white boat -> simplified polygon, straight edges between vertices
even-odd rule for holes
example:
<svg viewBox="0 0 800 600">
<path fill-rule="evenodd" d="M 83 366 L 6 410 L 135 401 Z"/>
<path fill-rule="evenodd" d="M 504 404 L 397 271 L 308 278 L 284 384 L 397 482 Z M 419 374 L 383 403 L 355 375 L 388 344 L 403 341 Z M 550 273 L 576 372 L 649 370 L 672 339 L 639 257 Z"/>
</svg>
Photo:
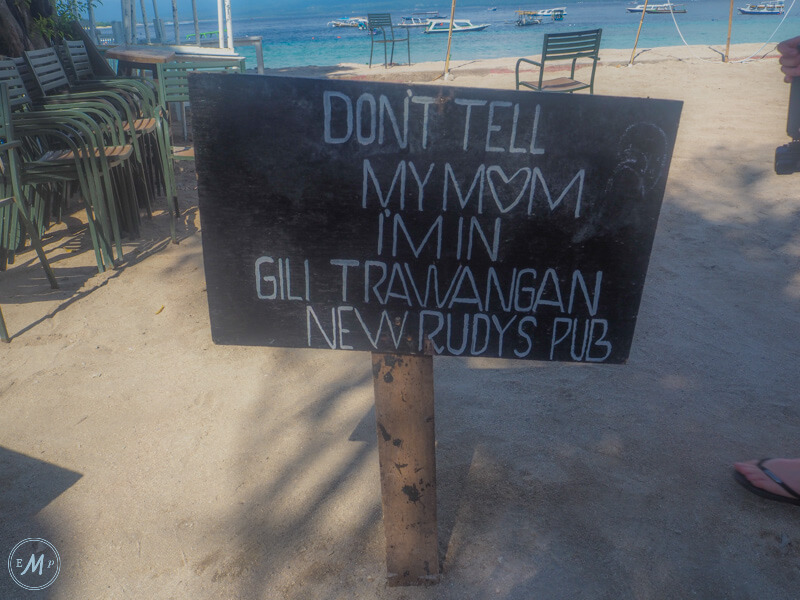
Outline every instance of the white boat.
<svg viewBox="0 0 800 600">
<path fill-rule="evenodd" d="M 634 7 L 627 7 L 627 12 L 638 13 L 645 12 L 651 14 L 679 14 L 688 12 L 687 11 L 684 4 L 674 4 L 670 2 L 662 4 L 648 4 L 645 9 L 645 4 L 641 4 Z"/>
<path fill-rule="evenodd" d="M 661 4 L 648 5 L 644 12 L 650 14 L 679 14 L 688 12 L 687 11 L 684 4 L 678 4 L 667 3 Z"/>
<path fill-rule="evenodd" d="M 361 29 L 367 29 L 367 19 L 363 17 L 342 17 L 342 18 L 331 21 L 327 23 L 328 26 L 333 27 L 349 27 Z"/>
<path fill-rule="evenodd" d="M 740 13 L 749 15 L 753 14 L 776 15 L 784 14 L 784 4 L 783 0 L 756 4 L 748 4 L 744 7 L 738 8 Z"/>
<path fill-rule="evenodd" d="M 562 17 L 567 14 L 567 7 L 557 7 L 555 8 L 543 9 L 536 11 L 534 11 L 539 18 L 551 18 L 554 20 L 561 20 Z"/>
<path fill-rule="evenodd" d="M 524 26 L 541 24 L 545 20 L 561 21 L 566 13 L 566 7 L 557 7 L 553 8 L 536 10 L 519 10 L 515 11 L 518 16 L 515 22 L 516 26 Z"/>
<path fill-rule="evenodd" d="M 453 23 L 453 33 L 479 31 L 486 29 L 490 25 L 488 24 L 473 25 L 470 20 L 456 19 Z M 440 33 L 448 33 L 450 29 L 450 20 L 432 20 L 428 25 L 424 32 L 425 34 Z"/>
<path fill-rule="evenodd" d="M 518 26 L 526 26 L 537 25 L 542 23 L 542 19 L 537 16 L 537 11 L 523 11 L 519 10 L 514 12 L 518 14 L 515 24 Z"/>
<path fill-rule="evenodd" d="M 427 27 L 431 20 L 440 19 L 442 18 L 438 11 L 429 11 L 425 12 L 415 12 L 408 16 L 403 16 L 397 26 L 409 28 L 420 27 Z"/>
</svg>

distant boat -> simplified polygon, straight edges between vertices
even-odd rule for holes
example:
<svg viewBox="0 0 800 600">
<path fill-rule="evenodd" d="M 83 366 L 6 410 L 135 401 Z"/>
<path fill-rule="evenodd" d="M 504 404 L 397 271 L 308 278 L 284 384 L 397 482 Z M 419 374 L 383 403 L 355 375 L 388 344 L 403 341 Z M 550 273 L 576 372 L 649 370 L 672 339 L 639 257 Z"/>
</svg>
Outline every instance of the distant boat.
<svg viewBox="0 0 800 600">
<path fill-rule="evenodd" d="M 555 20 L 561 20 L 557 17 L 561 16 L 562 17 L 567 14 L 567 7 L 555 7 L 557 8 L 543 9 L 536 11 L 538 17 L 551 17 Z"/>
<path fill-rule="evenodd" d="M 516 11 L 518 16 L 515 22 L 516 26 L 526 26 L 537 25 L 542 23 L 542 19 L 537 17 L 537 11 Z"/>
<path fill-rule="evenodd" d="M 442 18 L 438 11 L 427 11 L 425 12 L 415 12 L 408 16 L 403 16 L 397 26 L 402 27 L 427 27 L 430 21 L 433 20 Z"/>
<path fill-rule="evenodd" d="M 660 4 L 648 5 L 644 12 L 651 14 L 667 14 L 674 13 L 672 14 L 686 13 L 687 11 L 685 5 L 679 4 L 665 3 L 667 4 Z"/>
<path fill-rule="evenodd" d="M 487 9 L 488 11 L 492 12 L 497 11 L 497 7 L 491 7 Z"/>
<path fill-rule="evenodd" d="M 748 4 L 744 7 L 738 9 L 741 14 L 748 14 L 779 15 L 784 13 L 784 4 L 783 0 L 782 0 L 757 4 Z"/>
<path fill-rule="evenodd" d="M 361 29 L 367 29 L 367 19 L 363 17 L 344 17 L 328 22 L 327 25 L 331 27 L 349 27 Z"/>
<path fill-rule="evenodd" d="M 524 10 L 515 11 L 519 17 L 515 22 L 517 26 L 524 26 L 540 24 L 545 20 L 561 21 L 567 11 L 566 7 L 558 7 L 554 8 L 528 11 Z"/>
<path fill-rule="evenodd" d="M 687 11 L 684 5 L 680 4 L 664 3 L 666 4 L 648 4 L 646 8 L 644 4 L 641 4 L 634 7 L 627 7 L 627 12 L 634 13 L 638 13 L 645 12 L 651 14 L 668 14 L 672 13 L 675 14 L 686 13 Z"/>
<path fill-rule="evenodd" d="M 454 20 L 453 25 L 453 33 L 464 32 L 481 31 L 487 28 L 489 24 L 474 25 L 468 20 Z M 429 34 L 436 33 L 448 33 L 450 29 L 450 20 L 432 20 L 423 33 Z"/>
</svg>

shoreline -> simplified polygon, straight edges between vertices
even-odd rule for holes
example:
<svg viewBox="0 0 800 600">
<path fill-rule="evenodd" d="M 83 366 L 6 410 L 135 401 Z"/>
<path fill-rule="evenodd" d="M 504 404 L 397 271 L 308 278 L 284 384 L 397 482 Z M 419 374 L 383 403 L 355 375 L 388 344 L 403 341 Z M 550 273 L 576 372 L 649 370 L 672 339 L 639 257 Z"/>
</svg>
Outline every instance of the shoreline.
<svg viewBox="0 0 800 600">
<path fill-rule="evenodd" d="M 309 77 L 318 77 L 423 83 L 441 79 L 445 60 L 429 61 L 410 64 L 393 64 L 386 68 L 380 63 L 371 67 L 361 63 L 340 63 L 336 65 L 308 65 L 296 67 L 268 68 L 264 70 L 265 75 Z M 673 61 L 695 63 L 725 64 L 723 60 L 725 46 L 690 45 L 656 47 L 637 47 L 632 66 Z M 513 73 L 517 58 L 534 58 L 537 54 L 524 55 L 485 59 L 451 60 L 449 82 L 466 75 L 472 76 L 492 75 Z M 731 44 L 728 63 L 732 64 L 777 58 L 776 46 L 778 42 L 771 42 L 766 45 L 757 43 Z M 598 68 L 629 66 L 633 49 L 601 49 Z"/>
</svg>

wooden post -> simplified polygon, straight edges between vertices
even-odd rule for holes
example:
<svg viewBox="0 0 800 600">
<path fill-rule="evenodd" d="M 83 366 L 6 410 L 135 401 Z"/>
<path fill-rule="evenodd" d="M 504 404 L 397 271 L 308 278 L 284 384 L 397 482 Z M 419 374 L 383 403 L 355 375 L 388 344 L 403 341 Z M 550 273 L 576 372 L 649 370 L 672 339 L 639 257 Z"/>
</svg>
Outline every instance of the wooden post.
<svg viewBox="0 0 800 600">
<path fill-rule="evenodd" d="M 201 46 L 201 36 L 200 32 L 199 23 L 196 0 L 192 0 L 192 6 L 193 20 L 195 35 L 195 41 L 196 45 Z"/>
<path fill-rule="evenodd" d="M 147 10 L 146 9 L 146 0 L 141 0 L 140 5 L 141 3 L 141 9 L 143 20 L 144 30 L 146 43 L 149 45 L 151 43 L 151 39 L 149 31 Z"/>
<path fill-rule="evenodd" d="M 440 578 L 436 508 L 435 432 L 432 355 L 418 356 L 372 353 L 372 359 L 384 527 L 386 539 L 387 585 L 391 586 L 436 584 Z"/>
<path fill-rule="evenodd" d="M 731 0 L 730 4 L 729 15 L 728 29 L 726 47 L 725 53 L 723 57 L 723 62 L 728 62 L 729 58 L 729 52 L 731 36 L 732 24 L 733 15 L 734 11 L 734 2 L 735 1 Z"/>
<path fill-rule="evenodd" d="M 174 29 L 175 44 L 180 44 L 179 21 L 178 15 L 177 0 L 172 0 L 173 29 Z"/>
<path fill-rule="evenodd" d="M 446 81 L 449 77 L 449 65 L 452 35 L 454 20 L 456 4 L 456 0 L 452 0 L 450 20 L 449 26 L 447 47 L 445 64 L 443 76 Z"/>
<path fill-rule="evenodd" d="M 643 7 L 642 14 L 636 36 L 635 41 L 631 55 L 630 61 L 628 66 L 632 65 L 634 61 L 635 53 L 643 23 L 647 8 L 648 0 L 645 0 Z"/>
</svg>

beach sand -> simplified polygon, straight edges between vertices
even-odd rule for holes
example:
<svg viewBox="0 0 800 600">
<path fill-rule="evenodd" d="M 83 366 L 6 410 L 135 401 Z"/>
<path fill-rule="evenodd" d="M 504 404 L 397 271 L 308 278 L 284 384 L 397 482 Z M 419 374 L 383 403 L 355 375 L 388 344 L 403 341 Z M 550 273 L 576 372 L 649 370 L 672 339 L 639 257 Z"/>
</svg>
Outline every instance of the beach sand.
<svg viewBox="0 0 800 600">
<path fill-rule="evenodd" d="M 439 531 L 442 582 L 431 588 L 387 588 L 370 359 L 368 353 L 215 346 L 210 339 L 194 175 L 191 165 L 181 167 L 182 240 L 170 245 L 167 216 L 160 209 L 138 240 L 127 243 L 127 262 L 110 273 L 96 275 L 88 236 L 77 212 L 44 237 L 62 289 L 51 291 L 31 251 L 0 276 L 0 303 L 13 339 L 0 354 L 0 597 L 72 599 L 511 599 L 795 599 L 800 575 L 800 511 L 795 507 L 762 500 L 739 487 L 732 478 L 733 460 L 798 454 L 800 301 L 800 175 L 778 176 L 772 171 L 775 147 L 784 143 L 789 89 L 781 80 L 773 46 L 764 61 L 723 63 L 715 50 L 698 47 L 648 49 L 629 68 L 630 51 L 605 51 L 596 76 L 596 94 L 681 99 L 684 108 L 629 363 L 615 366 L 451 358 L 435 358 Z M 45 537 L 59 550 L 63 566 L 56 582 L 38 595 L 15 587 L 4 569 L 12 545 L 27 537 Z M 289 74 L 427 82 L 441 72 L 443 63 L 386 68 L 358 66 L 294 69 Z M 453 63 L 447 84 L 513 89 L 515 58 Z M 749 56 L 757 46 L 734 46 L 732 59 Z"/>
</svg>

